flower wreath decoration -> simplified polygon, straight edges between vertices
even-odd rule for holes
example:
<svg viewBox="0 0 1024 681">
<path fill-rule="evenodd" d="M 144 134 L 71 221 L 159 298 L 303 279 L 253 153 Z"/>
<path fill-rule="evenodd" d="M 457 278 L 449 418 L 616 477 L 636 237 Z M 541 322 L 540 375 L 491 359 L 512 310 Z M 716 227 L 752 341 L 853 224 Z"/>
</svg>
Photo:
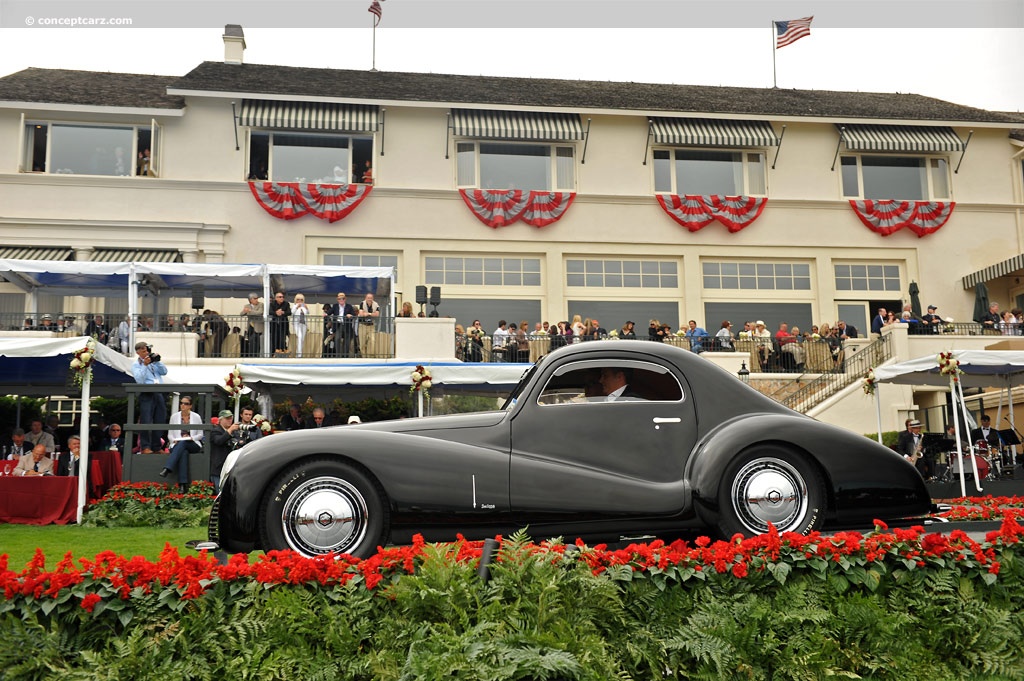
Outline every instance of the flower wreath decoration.
<svg viewBox="0 0 1024 681">
<path fill-rule="evenodd" d="M 872 395 L 875 393 L 877 381 L 873 369 L 869 369 L 864 376 L 862 386 L 863 390 L 866 395 Z"/>
<path fill-rule="evenodd" d="M 76 386 L 81 388 L 86 378 L 91 378 L 92 370 L 92 366 L 95 360 L 96 342 L 94 338 L 90 338 L 86 343 L 85 347 L 75 352 L 74 356 L 70 362 L 70 369 L 73 373 L 73 379 Z"/>
<path fill-rule="evenodd" d="M 261 414 L 255 414 L 253 417 L 253 423 L 258 427 L 262 434 L 266 435 L 272 433 L 272 424 L 266 417 Z"/>
<path fill-rule="evenodd" d="M 421 365 L 417 365 L 411 375 L 412 385 L 410 389 L 410 393 L 422 392 L 425 397 L 429 397 L 429 390 L 432 386 L 432 374 L 428 369 Z"/>
<path fill-rule="evenodd" d="M 959 367 L 961 362 L 954 356 L 952 352 L 943 352 L 936 356 L 940 374 L 950 376 L 951 381 L 955 383 L 959 381 L 959 375 L 964 373 Z"/>
<path fill-rule="evenodd" d="M 236 397 L 241 394 L 244 387 L 244 381 L 243 381 L 240 369 L 236 368 L 228 374 L 225 379 L 225 389 L 230 397 Z"/>
</svg>

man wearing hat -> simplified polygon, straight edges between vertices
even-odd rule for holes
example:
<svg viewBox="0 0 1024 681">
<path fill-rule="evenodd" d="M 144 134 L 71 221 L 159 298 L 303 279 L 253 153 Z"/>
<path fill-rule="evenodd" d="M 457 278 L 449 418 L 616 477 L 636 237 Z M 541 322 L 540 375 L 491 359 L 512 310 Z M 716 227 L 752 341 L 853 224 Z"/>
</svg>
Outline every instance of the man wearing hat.
<svg viewBox="0 0 1024 681">
<path fill-rule="evenodd" d="M 998 451 L 1002 444 L 1000 435 L 997 429 L 991 426 L 991 417 L 987 414 L 983 414 L 980 419 L 981 427 L 973 429 L 970 434 L 971 443 L 976 443 L 984 440 L 992 451 Z"/>
<path fill-rule="evenodd" d="M 906 424 L 906 430 L 901 432 L 898 437 L 897 448 L 900 454 L 917 468 L 923 477 L 927 480 L 933 476 L 933 468 L 930 462 L 924 457 L 923 446 L 922 423 L 916 419 L 907 419 Z"/>
<path fill-rule="evenodd" d="M 220 473 L 228 455 L 232 451 L 237 440 L 234 435 L 238 430 L 238 425 L 234 423 L 232 411 L 224 409 L 218 413 L 218 427 L 210 432 L 210 450 L 211 454 L 210 467 L 210 478 L 214 485 L 217 494 L 220 490 Z"/>
<path fill-rule="evenodd" d="M 49 314 L 44 314 L 41 318 L 41 323 L 37 330 L 46 331 L 56 331 L 56 327 L 54 326 L 52 316 Z"/>
<path fill-rule="evenodd" d="M 927 314 L 923 315 L 921 321 L 926 333 L 937 334 L 941 332 L 943 320 L 937 313 L 937 307 L 934 305 L 929 305 L 927 309 Z"/>
</svg>

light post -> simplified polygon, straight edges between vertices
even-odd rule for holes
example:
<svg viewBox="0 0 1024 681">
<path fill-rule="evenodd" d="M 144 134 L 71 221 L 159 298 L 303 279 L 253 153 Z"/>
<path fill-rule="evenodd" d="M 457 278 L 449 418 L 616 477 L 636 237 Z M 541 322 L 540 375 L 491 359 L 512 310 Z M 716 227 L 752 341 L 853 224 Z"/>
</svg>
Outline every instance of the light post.
<svg viewBox="0 0 1024 681">
<path fill-rule="evenodd" d="M 746 384 L 749 384 L 750 378 L 750 372 L 747 368 L 744 360 L 741 364 L 741 368 L 738 372 L 738 376 L 741 381 Z"/>
</svg>

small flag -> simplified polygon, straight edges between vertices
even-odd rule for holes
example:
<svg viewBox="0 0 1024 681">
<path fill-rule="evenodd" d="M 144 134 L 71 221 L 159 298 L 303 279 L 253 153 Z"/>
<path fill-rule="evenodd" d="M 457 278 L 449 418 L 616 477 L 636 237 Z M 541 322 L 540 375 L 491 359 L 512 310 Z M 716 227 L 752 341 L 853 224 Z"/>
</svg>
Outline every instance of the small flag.
<svg viewBox="0 0 1024 681">
<path fill-rule="evenodd" d="M 795 20 L 781 21 L 774 21 L 777 35 L 776 49 L 789 45 L 804 37 L 810 35 L 810 25 L 813 19 L 813 16 Z"/>
<path fill-rule="evenodd" d="M 382 8 L 378 0 L 372 0 L 371 4 L 368 9 L 368 12 L 374 14 L 376 18 L 374 24 L 375 27 L 380 21 L 382 17 Z"/>
</svg>

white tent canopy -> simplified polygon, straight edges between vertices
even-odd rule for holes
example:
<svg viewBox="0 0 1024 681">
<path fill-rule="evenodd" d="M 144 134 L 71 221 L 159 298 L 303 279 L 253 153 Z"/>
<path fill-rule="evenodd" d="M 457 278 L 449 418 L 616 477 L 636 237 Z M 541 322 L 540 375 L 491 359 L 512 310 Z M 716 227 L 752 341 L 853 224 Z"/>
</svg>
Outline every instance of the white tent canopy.
<svg viewBox="0 0 1024 681">
<path fill-rule="evenodd" d="M 333 387 L 350 385 L 365 386 L 412 385 L 411 373 L 419 363 L 404 361 L 388 362 L 291 364 L 238 364 L 244 382 L 248 387 L 282 385 L 326 386 Z M 486 385 L 511 387 L 517 384 L 524 373 L 531 365 L 512 363 L 467 363 L 455 361 L 424 363 L 430 371 L 434 385 Z"/>
<path fill-rule="evenodd" d="M 962 373 L 960 380 L 965 387 L 1003 387 L 1024 381 L 1024 351 L 993 351 L 957 350 L 952 353 L 955 358 L 959 360 Z M 939 372 L 937 355 L 930 355 L 899 363 L 877 367 L 873 372 L 878 383 L 894 383 L 908 385 L 924 385 L 945 387 L 949 385 L 949 377 Z"/>
<path fill-rule="evenodd" d="M 75 353 L 85 347 L 89 337 L 58 338 L 0 338 L 0 389 L 5 394 L 32 396 L 44 396 L 62 393 L 67 384 L 71 360 Z M 131 367 L 133 359 L 124 356 L 104 346 L 97 344 L 93 369 L 93 391 L 123 395 L 122 384 L 134 382 Z"/>
</svg>

